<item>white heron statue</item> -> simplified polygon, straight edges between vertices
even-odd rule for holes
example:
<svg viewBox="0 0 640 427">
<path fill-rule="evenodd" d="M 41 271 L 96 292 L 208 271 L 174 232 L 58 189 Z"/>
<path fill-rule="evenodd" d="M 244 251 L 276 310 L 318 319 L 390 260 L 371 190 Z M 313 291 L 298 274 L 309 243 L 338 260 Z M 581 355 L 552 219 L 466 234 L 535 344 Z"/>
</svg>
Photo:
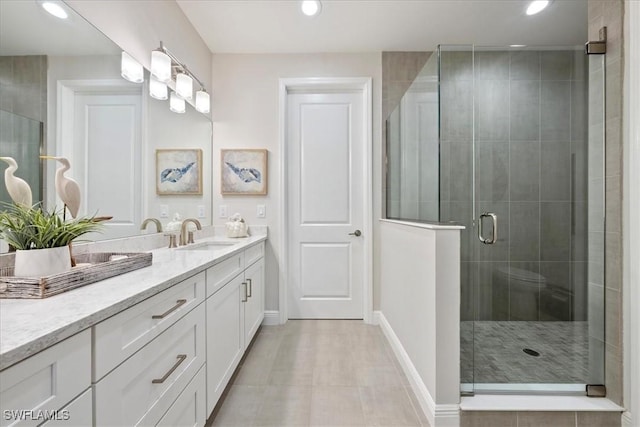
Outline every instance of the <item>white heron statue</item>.
<svg viewBox="0 0 640 427">
<path fill-rule="evenodd" d="M 14 173 L 18 168 L 17 162 L 11 157 L 0 157 L 1 160 L 9 164 L 5 171 L 4 178 L 5 176 L 5 183 L 9 196 L 11 197 L 15 204 L 25 206 L 30 208 L 32 205 L 32 192 L 28 183 L 22 179 L 14 175 Z"/>
<path fill-rule="evenodd" d="M 42 159 L 57 160 L 62 165 L 56 170 L 55 179 L 55 187 L 58 195 L 74 219 L 77 216 L 80 206 L 81 195 L 80 188 L 77 182 L 71 178 L 64 176 L 64 173 L 70 169 L 70 165 L 69 160 L 63 157 L 45 156 L 41 156 Z"/>
</svg>

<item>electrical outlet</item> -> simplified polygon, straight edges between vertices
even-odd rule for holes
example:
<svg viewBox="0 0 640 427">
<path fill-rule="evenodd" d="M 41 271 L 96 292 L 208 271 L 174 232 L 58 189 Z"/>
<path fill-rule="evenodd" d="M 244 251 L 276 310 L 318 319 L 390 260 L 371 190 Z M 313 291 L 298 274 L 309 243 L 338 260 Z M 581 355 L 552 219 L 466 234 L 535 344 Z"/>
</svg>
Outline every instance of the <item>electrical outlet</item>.
<svg viewBox="0 0 640 427">
<path fill-rule="evenodd" d="M 198 205 L 197 209 L 198 213 L 198 218 L 204 218 L 206 217 L 205 206 L 203 205 Z"/>
<path fill-rule="evenodd" d="M 266 216 L 266 209 L 265 205 L 257 205 L 257 218 L 265 218 Z"/>
<path fill-rule="evenodd" d="M 227 206 L 225 205 L 219 205 L 219 218 L 227 218 Z"/>
<path fill-rule="evenodd" d="M 169 209 L 168 205 L 162 204 L 160 206 L 160 217 L 163 218 L 168 218 L 169 215 L 168 214 Z"/>
</svg>

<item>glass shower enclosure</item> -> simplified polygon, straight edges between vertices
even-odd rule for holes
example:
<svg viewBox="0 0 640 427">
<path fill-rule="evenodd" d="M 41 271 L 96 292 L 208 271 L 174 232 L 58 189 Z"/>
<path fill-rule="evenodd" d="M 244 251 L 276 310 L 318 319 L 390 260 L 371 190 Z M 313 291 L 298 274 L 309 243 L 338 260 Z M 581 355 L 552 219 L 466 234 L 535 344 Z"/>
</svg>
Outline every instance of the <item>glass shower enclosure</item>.
<svg viewBox="0 0 640 427">
<path fill-rule="evenodd" d="M 585 394 L 586 384 L 604 384 L 604 182 L 603 133 L 604 77 L 601 56 L 586 56 L 582 48 L 523 48 L 463 46 L 442 46 L 434 53 L 387 121 L 387 218 L 460 223 L 466 227 L 461 236 L 461 393 L 508 392 Z"/>
</svg>

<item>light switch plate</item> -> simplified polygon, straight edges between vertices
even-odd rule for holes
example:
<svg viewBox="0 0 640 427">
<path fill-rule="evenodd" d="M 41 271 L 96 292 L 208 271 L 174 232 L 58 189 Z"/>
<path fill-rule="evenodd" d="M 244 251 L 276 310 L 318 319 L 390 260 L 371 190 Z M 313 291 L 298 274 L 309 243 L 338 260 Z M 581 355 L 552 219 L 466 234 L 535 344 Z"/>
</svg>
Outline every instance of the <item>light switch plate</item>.
<svg viewBox="0 0 640 427">
<path fill-rule="evenodd" d="M 219 205 L 219 218 L 227 218 L 227 206 L 225 205 Z"/>
<path fill-rule="evenodd" d="M 162 204 L 160 206 L 160 217 L 163 218 L 168 218 L 169 215 L 168 214 L 169 209 L 168 205 Z"/>
<path fill-rule="evenodd" d="M 198 218 L 205 218 L 206 216 L 205 206 L 203 205 L 198 205 L 197 210 L 198 208 Z"/>
<path fill-rule="evenodd" d="M 266 216 L 266 209 L 265 205 L 257 205 L 257 218 L 265 218 Z"/>
</svg>

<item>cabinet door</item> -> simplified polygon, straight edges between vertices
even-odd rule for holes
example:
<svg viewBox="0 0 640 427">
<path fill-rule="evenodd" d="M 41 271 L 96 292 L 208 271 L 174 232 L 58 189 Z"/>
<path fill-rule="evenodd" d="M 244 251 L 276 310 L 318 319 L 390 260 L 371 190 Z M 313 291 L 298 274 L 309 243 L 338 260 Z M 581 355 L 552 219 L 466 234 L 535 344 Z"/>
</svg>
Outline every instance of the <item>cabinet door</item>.
<svg viewBox="0 0 640 427">
<path fill-rule="evenodd" d="M 241 273 L 206 300 L 207 328 L 207 360 L 206 364 L 207 372 L 207 413 L 211 414 L 224 389 L 243 355 L 244 349 L 244 344 L 242 340 L 244 329 L 244 303 L 246 286 Z"/>
<path fill-rule="evenodd" d="M 244 336 L 244 343 L 245 349 L 250 344 L 253 337 L 260 326 L 264 317 L 264 259 L 261 259 L 245 270 L 245 281 L 247 284 L 247 300 L 244 304 L 245 317 Z"/>
<path fill-rule="evenodd" d="M 0 372 L 0 408 L 2 415 L 0 419 L 0 426 L 35 426 L 42 423 L 42 417 L 45 411 L 55 411 L 65 406 L 91 385 L 91 332 L 87 329 Z"/>
</svg>

